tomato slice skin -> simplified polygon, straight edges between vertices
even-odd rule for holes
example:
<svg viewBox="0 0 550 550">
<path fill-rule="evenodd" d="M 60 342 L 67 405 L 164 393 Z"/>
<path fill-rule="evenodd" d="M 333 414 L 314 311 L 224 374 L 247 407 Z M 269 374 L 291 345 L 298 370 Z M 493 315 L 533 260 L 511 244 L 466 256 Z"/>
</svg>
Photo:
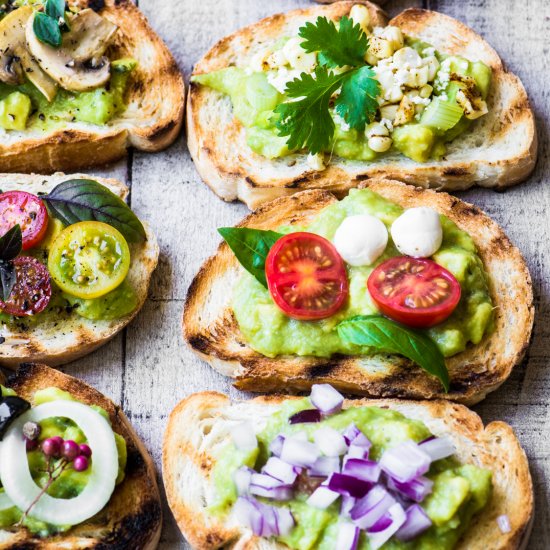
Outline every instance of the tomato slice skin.
<svg viewBox="0 0 550 550">
<path fill-rule="evenodd" d="M 332 316 L 342 307 L 349 294 L 347 274 L 344 262 L 331 242 L 316 234 L 305 232 L 298 232 L 286 235 L 278 240 L 271 248 L 266 259 L 266 276 L 270 293 L 276 305 L 289 317 L 299 320 L 318 320 Z"/>
<path fill-rule="evenodd" d="M 12 291 L 7 301 L 5 302 L 0 301 L 0 309 L 4 312 L 8 314 L 20 317 L 33 315 L 39 313 L 45 309 L 51 298 L 51 279 L 46 266 L 33 257 L 19 256 L 12 261 L 15 266 L 17 279 Z"/>
<path fill-rule="evenodd" d="M 418 328 L 427 328 L 437 325 L 449 317 L 459 303 L 461 295 L 461 288 L 459 283 L 450 272 L 432 260 L 415 258 L 404 256 L 397 256 L 383 262 L 373 270 L 367 281 L 367 286 L 372 299 L 383 314 L 392 319 L 405 325 Z"/>
<path fill-rule="evenodd" d="M 48 268 L 53 279 L 62 290 L 73 296 L 85 299 L 97 298 L 106 294 L 120 285 L 127 275 L 130 265 L 130 252 L 127 241 L 117 229 L 105 223 L 96 221 L 84 221 L 68 226 L 56 236 L 51 246 L 48 257 Z"/>
<path fill-rule="evenodd" d="M 45 236 L 48 225 L 48 213 L 44 202 L 38 197 L 30 193 L 22 191 L 8 191 L 0 194 L 0 235 L 4 234 L 15 225 L 19 224 L 21 228 L 23 241 L 22 246 L 23 250 L 27 250 L 39 244 Z"/>
</svg>

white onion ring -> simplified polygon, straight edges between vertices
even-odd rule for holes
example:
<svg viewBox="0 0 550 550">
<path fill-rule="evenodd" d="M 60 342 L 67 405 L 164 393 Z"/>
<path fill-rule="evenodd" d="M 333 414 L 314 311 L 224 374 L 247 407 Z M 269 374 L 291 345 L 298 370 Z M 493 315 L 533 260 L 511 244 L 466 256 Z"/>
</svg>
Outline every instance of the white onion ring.
<svg viewBox="0 0 550 550">
<path fill-rule="evenodd" d="M 0 479 L 7 495 L 20 510 L 26 511 L 40 494 L 41 489 L 34 481 L 29 470 L 25 441 L 22 435 L 22 427 L 26 421 L 38 422 L 53 417 L 67 418 L 75 422 L 85 435 L 93 452 L 93 458 L 88 482 L 84 489 L 77 497 L 69 499 L 56 498 L 44 493 L 32 507 L 29 515 L 35 519 L 56 525 L 75 525 L 85 521 L 100 511 L 108 502 L 114 490 L 118 471 L 118 455 L 113 431 L 108 422 L 97 412 L 88 406 L 77 402 L 60 400 L 42 404 L 27 411 L 11 425 L 0 446 Z"/>
</svg>

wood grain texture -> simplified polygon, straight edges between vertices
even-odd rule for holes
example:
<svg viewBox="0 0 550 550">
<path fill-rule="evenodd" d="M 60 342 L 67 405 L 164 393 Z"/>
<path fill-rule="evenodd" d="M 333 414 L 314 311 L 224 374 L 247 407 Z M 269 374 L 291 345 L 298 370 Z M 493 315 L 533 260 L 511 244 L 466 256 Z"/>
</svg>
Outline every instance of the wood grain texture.
<svg viewBox="0 0 550 550">
<path fill-rule="evenodd" d="M 183 396 L 199 390 L 217 390 L 238 396 L 227 381 L 194 356 L 182 341 L 180 327 L 183 300 L 191 279 L 204 259 L 214 252 L 219 240 L 215 228 L 236 223 L 246 212 L 244 205 L 224 203 L 212 194 L 201 182 L 190 159 L 184 139 L 180 138 L 168 151 L 154 155 L 136 153 L 107 173 L 131 184 L 131 203 L 138 215 L 151 223 L 158 237 L 161 253 L 159 266 L 153 277 L 150 299 L 136 320 L 116 339 L 93 355 L 63 369 L 88 381 L 115 401 L 120 402 L 160 468 L 161 440 L 168 413 Z M 482 34 L 495 47 L 511 70 L 521 76 L 536 112 L 540 143 L 540 155 L 536 171 L 527 182 L 504 193 L 476 190 L 462 193 L 461 197 L 480 206 L 500 223 L 524 254 L 533 277 L 537 312 L 533 340 L 525 361 L 514 372 L 510 380 L 475 409 L 486 423 L 496 419 L 507 421 L 514 427 L 529 456 L 536 493 L 536 514 L 530 550 L 550 549 L 549 485 L 550 481 L 550 371 L 547 367 L 550 347 L 550 187 L 547 182 L 550 160 L 547 119 L 550 115 L 550 100 L 547 83 L 550 27 L 550 4 L 545 0 L 439 0 L 419 1 L 389 0 L 385 7 L 393 15 L 410 6 L 436 9 L 460 19 Z M 264 16 L 296 7 L 310 5 L 309 0 L 185 0 L 177 5 L 167 0 L 140 0 L 139 4 L 154 28 L 167 43 L 187 78 L 194 62 L 219 38 Z M 188 548 L 166 508 L 164 529 L 160 549 L 165 550 Z"/>
</svg>

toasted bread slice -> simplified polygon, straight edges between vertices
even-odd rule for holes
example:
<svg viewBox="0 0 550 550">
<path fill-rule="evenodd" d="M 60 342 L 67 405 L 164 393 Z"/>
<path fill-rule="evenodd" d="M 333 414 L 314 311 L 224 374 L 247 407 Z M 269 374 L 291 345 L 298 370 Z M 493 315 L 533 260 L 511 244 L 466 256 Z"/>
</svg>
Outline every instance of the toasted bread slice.
<svg viewBox="0 0 550 550">
<path fill-rule="evenodd" d="M 12 325 L 0 325 L 0 335 L 3 341 L 0 345 L 0 365 L 10 368 L 16 368 L 21 362 L 44 362 L 50 365 L 63 364 L 81 357 L 93 351 L 111 339 L 129 323 L 143 306 L 148 293 L 150 278 L 157 264 L 159 251 L 156 239 L 148 225 L 144 223 L 147 239 L 144 243 L 129 243 L 131 255 L 131 264 L 127 279 L 137 294 L 138 306 L 131 314 L 116 320 L 89 320 L 69 312 L 60 312 L 57 317 L 50 315 L 45 319 L 35 322 L 28 322 L 22 317 L 20 323 Z M 51 176 L 12 174 L 0 174 L 0 187 L 1 191 L 22 190 L 37 194 L 47 193 L 60 183 L 69 179 L 91 177 L 80 174 L 67 175 L 58 173 Z M 127 196 L 128 188 L 118 180 L 94 177 L 94 179 L 122 198 Z"/>
<path fill-rule="evenodd" d="M 140 150 L 153 152 L 161 150 L 171 144 L 178 135 L 183 121 L 185 94 L 183 79 L 175 61 L 166 46 L 150 27 L 146 19 L 131 0 L 76 0 L 76 4 L 82 8 L 104 6 L 98 13 L 119 27 L 110 50 L 110 59 L 129 57 L 136 59 L 138 64 L 129 81 L 126 109 L 104 126 L 78 122 L 67 122 L 63 128 L 44 132 L 36 130 L 2 132 L 0 136 L 0 169 L 4 172 L 51 173 L 59 170 L 70 171 L 109 163 L 124 156 L 128 147 L 132 146 Z"/>
<path fill-rule="evenodd" d="M 102 550 L 108 548 L 131 548 L 137 550 L 153 550 L 158 546 L 162 523 L 162 510 L 154 466 L 151 457 L 122 410 L 109 399 L 84 382 L 41 364 L 24 364 L 7 380 L 7 385 L 15 390 L 20 397 L 28 399 L 38 390 L 54 386 L 69 392 L 77 399 L 89 405 L 99 405 L 108 412 L 114 431 L 123 436 L 127 444 L 128 458 L 124 481 L 117 486 L 109 502 L 105 508 L 86 522 L 74 527 L 66 533 L 44 539 L 34 537 L 24 527 L 0 531 L 0 549 L 17 548 L 31 548 L 35 550 L 50 550 L 62 548 L 81 548 Z"/>
<path fill-rule="evenodd" d="M 535 166 L 537 141 L 533 114 L 523 86 L 517 77 L 506 70 L 496 52 L 477 34 L 459 21 L 436 12 L 409 8 L 388 23 L 401 28 L 406 35 L 426 41 L 443 53 L 461 55 L 473 61 L 481 60 L 493 69 L 493 81 L 488 101 L 489 113 L 476 121 L 470 130 L 449 144 L 444 160 L 417 163 L 397 153 L 389 153 L 372 162 L 350 161 L 335 156 L 324 171 L 313 171 L 307 163 L 305 154 L 297 154 L 277 159 L 269 160 L 253 152 L 246 143 L 245 129 L 233 116 L 230 99 L 205 86 L 191 84 L 188 96 L 187 127 L 189 149 L 200 175 L 216 194 L 228 201 L 239 199 L 252 208 L 275 198 L 308 189 L 322 189 L 341 195 L 367 178 L 381 175 L 415 185 L 446 190 L 466 189 L 476 183 L 483 186 L 500 188 L 514 184 L 526 178 Z M 222 39 L 195 65 L 194 74 L 206 73 L 232 65 L 246 67 L 256 53 L 283 36 L 293 36 L 304 23 L 322 16 L 337 19 L 348 13 L 355 2 L 342 1 L 271 16 Z M 386 25 L 386 20 L 379 7 L 367 3 L 374 25 Z"/>
<path fill-rule="evenodd" d="M 220 451 L 230 439 L 230 428 L 240 421 L 252 420 L 259 432 L 285 396 L 258 397 L 250 401 L 232 403 L 225 395 L 214 392 L 204 392 L 192 395 L 178 404 L 170 416 L 163 443 L 163 476 L 168 502 L 181 531 L 194 549 L 203 550 L 225 547 L 269 550 L 288 548 L 269 539 L 255 537 L 250 530 L 208 513 L 208 508 L 213 502 L 215 491 L 211 474 Z M 455 550 L 513 550 L 525 547 L 530 533 L 533 514 L 533 489 L 526 456 L 510 426 L 502 422 L 493 422 L 484 427 L 478 415 L 463 406 L 443 401 L 403 401 L 387 400 L 370 400 L 346 401 L 344 407 L 375 406 L 393 409 L 412 419 L 423 421 L 434 435 L 451 437 L 457 449 L 457 456 L 460 461 L 491 470 L 493 474 L 493 494 L 486 508 L 474 518 L 470 527 L 458 544 Z M 495 518 L 506 513 L 511 521 L 511 531 L 505 534 L 500 531 Z"/>
<path fill-rule="evenodd" d="M 242 269 L 227 244 L 221 244 L 216 254 L 205 262 L 189 288 L 183 319 L 185 337 L 193 349 L 217 370 L 236 379 L 235 385 L 242 390 L 256 391 L 307 390 L 315 383 L 328 382 L 346 393 L 380 397 L 402 397 L 420 399 L 443 398 L 470 404 L 479 401 L 502 384 L 523 356 L 529 341 L 533 323 L 533 299 L 530 275 L 521 254 L 510 242 L 500 227 L 485 214 L 475 207 L 447 194 L 423 189 L 384 179 L 372 179 L 362 185 L 405 208 L 423 205 L 430 206 L 453 221 L 472 236 L 490 279 L 490 290 L 495 309 L 495 330 L 480 343 L 446 360 L 451 380 L 450 393 L 444 394 L 438 381 L 402 357 L 389 355 L 359 356 L 335 356 L 331 359 L 291 356 L 281 356 L 271 359 L 252 350 L 243 338 L 231 308 L 232 289 Z M 325 207 L 337 200 L 330 192 L 313 190 L 274 200 L 246 217 L 239 225 L 263 229 L 274 229 L 281 225 L 306 225 Z"/>
</svg>

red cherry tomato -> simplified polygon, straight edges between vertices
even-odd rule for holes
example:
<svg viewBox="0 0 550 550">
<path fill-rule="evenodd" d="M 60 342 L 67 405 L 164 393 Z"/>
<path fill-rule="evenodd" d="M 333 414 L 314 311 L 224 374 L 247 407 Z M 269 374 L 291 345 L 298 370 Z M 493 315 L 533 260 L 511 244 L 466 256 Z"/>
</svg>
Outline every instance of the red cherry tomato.
<svg viewBox="0 0 550 550">
<path fill-rule="evenodd" d="M 460 299 L 461 293 L 461 288 L 459 283 L 449 271 L 431 260 L 400 256 L 389 259 L 378 266 L 369 276 L 367 284 L 371 297 L 383 314 L 396 321 L 413 327 L 426 328 L 440 323 L 449 317 L 456 307 Z"/>
<path fill-rule="evenodd" d="M 291 318 L 302 320 L 316 320 L 331 316 L 341 308 L 348 295 L 348 281 L 344 262 L 333 245 L 326 239 L 313 233 L 297 232 L 281 237 L 269 251 L 266 261 L 266 275 L 270 293 L 278 307 Z"/>
<path fill-rule="evenodd" d="M 36 259 L 31 257 L 20 256 L 13 260 L 16 271 L 16 282 L 8 299 L 6 302 L 0 301 L 0 309 L 5 313 L 16 316 L 27 316 L 39 313 L 45 309 L 49 302 L 51 297 L 51 283 L 50 276 L 46 267 Z"/>
<path fill-rule="evenodd" d="M 9 191 L 0 194 L 0 235 L 2 235 L 17 224 L 21 227 L 23 243 L 22 248 L 26 250 L 35 246 L 44 238 L 48 224 L 48 213 L 45 204 L 36 195 L 21 191 Z"/>
</svg>

